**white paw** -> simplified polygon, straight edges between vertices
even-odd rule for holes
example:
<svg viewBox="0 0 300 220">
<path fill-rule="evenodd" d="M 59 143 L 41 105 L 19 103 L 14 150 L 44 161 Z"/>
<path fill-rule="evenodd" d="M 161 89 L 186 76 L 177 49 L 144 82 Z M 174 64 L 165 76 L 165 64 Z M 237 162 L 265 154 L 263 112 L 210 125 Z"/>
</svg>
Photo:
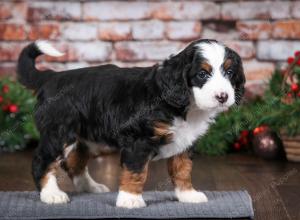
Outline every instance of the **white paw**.
<svg viewBox="0 0 300 220">
<path fill-rule="evenodd" d="M 59 190 L 55 191 L 46 190 L 42 190 L 40 193 L 40 198 L 42 202 L 49 204 L 60 204 L 69 202 L 70 200 L 68 196 L 65 192 Z"/>
<path fill-rule="evenodd" d="M 143 199 L 141 194 L 132 194 L 127 192 L 121 191 L 120 191 L 117 198 L 116 206 L 118 207 L 129 208 L 127 209 L 138 208 L 145 207 L 146 205 L 146 204 Z"/>
<path fill-rule="evenodd" d="M 207 202 L 208 200 L 205 194 L 201 192 L 199 192 L 193 189 L 191 190 L 182 191 L 178 189 L 175 189 L 175 193 L 177 197 L 180 202 L 191 203 L 200 203 Z"/>
<path fill-rule="evenodd" d="M 93 183 L 95 184 L 92 184 L 88 187 L 87 192 L 96 193 L 101 193 L 108 192 L 110 191 L 108 187 L 103 184 Z"/>
</svg>

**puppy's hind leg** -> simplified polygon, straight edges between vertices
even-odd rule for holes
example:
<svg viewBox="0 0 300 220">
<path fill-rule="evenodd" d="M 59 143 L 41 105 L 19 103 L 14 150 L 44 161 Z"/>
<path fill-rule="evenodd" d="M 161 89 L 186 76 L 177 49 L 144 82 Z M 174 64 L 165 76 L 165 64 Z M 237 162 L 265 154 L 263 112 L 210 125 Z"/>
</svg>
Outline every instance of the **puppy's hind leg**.
<svg viewBox="0 0 300 220">
<path fill-rule="evenodd" d="M 90 175 L 88 169 L 87 164 L 89 157 L 89 151 L 86 145 L 77 141 L 77 142 L 74 143 L 68 146 L 66 146 L 64 153 L 65 158 L 63 163 L 63 167 L 67 172 L 70 177 L 73 181 L 76 191 L 81 192 L 101 193 L 105 192 L 109 192 L 109 190 L 105 185 L 95 182 Z"/>
<path fill-rule="evenodd" d="M 40 197 L 41 201 L 50 204 L 66 203 L 69 202 L 69 198 L 67 194 L 59 189 L 56 176 L 56 171 L 59 166 L 59 161 L 58 163 L 57 158 L 60 153 L 55 151 L 55 149 L 50 147 L 50 141 L 42 137 L 39 146 L 36 151 L 33 159 L 32 168 L 32 172 L 36 186 L 40 191 Z"/>
</svg>

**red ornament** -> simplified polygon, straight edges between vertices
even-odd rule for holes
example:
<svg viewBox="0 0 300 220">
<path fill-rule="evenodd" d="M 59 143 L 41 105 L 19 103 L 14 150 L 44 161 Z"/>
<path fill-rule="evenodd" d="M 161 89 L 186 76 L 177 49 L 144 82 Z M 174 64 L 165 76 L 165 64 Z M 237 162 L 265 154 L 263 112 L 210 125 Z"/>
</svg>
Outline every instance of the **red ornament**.
<svg viewBox="0 0 300 220">
<path fill-rule="evenodd" d="M 295 83 L 293 83 L 293 85 L 292 83 L 290 87 L 293 92 L 297 92 L 299 89 L 299 85 Z"/>
<path fill-rule="evenodd" d="M 3 85 L 2 89 L 3 93 L 8 93 L 9 91 L 9 86 L 7 85 Z"/>
<path fill-rule="evenodd" d="M 294 57 L 288 57 L 287 62 L 289 64 L 293 63 L 294 61 Z"/>
<path fill-rule="evenodd" d="M 18 110 L 19 110 L 17 105 L 13 104 L 9 105 L 8 108 L 9 112 L 14 113 L 18 112 Z"/>
<path fill-rule="evenodd" d="M 296 58 L 299 54 L 300 56 L 300 51 L 295 51 L 294 55 L 295 55 Z"/>
<path fill-rule="evenodd" d="M 241 144 L 237 142 L 235 143 L 234 144 L 234 149 L 236 150 L 240 150 L 241 148 Z"/>
<path fill-rule="evenodd" d="M 0 103 L 4 102 L 3 101 L 3 97 L 1 95 L 0 97 Z"/>
</svg>

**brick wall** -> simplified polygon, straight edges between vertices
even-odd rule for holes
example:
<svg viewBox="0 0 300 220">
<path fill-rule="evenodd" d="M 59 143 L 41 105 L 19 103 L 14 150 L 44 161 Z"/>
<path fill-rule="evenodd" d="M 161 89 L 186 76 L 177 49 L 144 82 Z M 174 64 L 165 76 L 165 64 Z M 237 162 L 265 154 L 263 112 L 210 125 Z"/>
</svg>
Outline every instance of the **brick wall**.
<svg viewBox="0 0 300 220">
<path fill-rule="evenodd" d="M 214 0 L 208 1 L 203 0 L 165 1 L 161 0 L 143 1 L 111 1 L 107 0 L 97 1 L 36 1 L 15 1 L 1 0 L 0 5 L 0 74 L 13 74 L 15 70 L 15 62 L 22 47 L 31 41 L 38 39 L 49 39 L 67 55 L 57 59 L 46 57 L 40 59 L 40 67 L 50 67 L 58 70 L 75 68 L 109 62 L 124 66 L 145 66 L 161 60 L 178 51 L 189 41 L 200 38 L 214 38 L 222 41 L 239 52 L 243 59 L 250 93 L 259 93 L 262 82 L 269 78 L 277 63 L 281 63 L 297 49 L 300 49 L 300 1 L 259 1 Z"/>
</svg>

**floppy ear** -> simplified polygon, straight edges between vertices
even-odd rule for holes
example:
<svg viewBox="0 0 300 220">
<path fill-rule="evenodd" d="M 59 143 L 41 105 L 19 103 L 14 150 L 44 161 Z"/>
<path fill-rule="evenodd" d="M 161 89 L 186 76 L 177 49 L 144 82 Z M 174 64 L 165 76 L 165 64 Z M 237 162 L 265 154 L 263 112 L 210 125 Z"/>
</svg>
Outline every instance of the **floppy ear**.
<svg viewBox="0 0 300 220">
<path fill-rule="evenodd" d="M 239 59 L 239 64 L 237 76 L 235 82 L 235 101 L 237 105 L 239 105 L 241 101 L 244 94 L 245 89 L 244 86 L 246 81 L 243 68 L 241 59 Z"/>
<path fill-rule="evenodd" d="M 158 69 L 157 78 L 157 83 L 161 91 L 161 96 L 162 100 L 166 102 L 169 105 L 178 109 L 185 111 L 190 102 L 190 90 L 188 86 L 187 77 L 188 73 L 191 69 L 193 58 L 193 54 L 194 52 L 192 48 L 186 48 L 185 50 L 178 54 L 163 62 L 163 66 Z"/>
</svg>

